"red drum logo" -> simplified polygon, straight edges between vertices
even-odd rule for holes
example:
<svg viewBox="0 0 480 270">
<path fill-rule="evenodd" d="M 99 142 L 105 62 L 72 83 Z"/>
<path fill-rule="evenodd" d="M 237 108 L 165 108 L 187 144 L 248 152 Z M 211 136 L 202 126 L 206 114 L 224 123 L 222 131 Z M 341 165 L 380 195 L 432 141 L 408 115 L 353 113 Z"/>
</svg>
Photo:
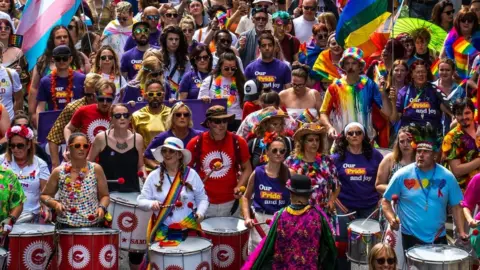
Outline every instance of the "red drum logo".
<svg viewBox="0 0 480 270">
<path fill-rule="evenodd" d="M 99 259 L 101 264 L 104 268 L 112 268 L 116 263 L 117 252 L 115 246 L 111 244 L 108 244 L 102 248 L 99 255 Z"/>
<path fill-rule="evenodd" d="M 124 232 L 133 232 L 137 227 L 138 223 L 138 219 L 134 213 L 126 211 L 120 214 L 117 219 L 117 224 L 119 229 Z"/>
<path fill-rule="evenodd" d="M 205 262 L 201 262 L 196 268 L 196 270 L 210 270 L 210 264 L 208 262 L 204 261 Z"/>
<path fill-rule="evenodd" d="M 44 269 L 48 258 L 52 251 L 50 246 L 47 242 L 43 241 L 36 241 L 27 246 L 24 252 L 23 258 L 23 262 L 27 270 L 39 270 Z"/>
<path fill-rule="evenodd" d="M 218 266 L 219 267 L 224 268 L 228 267 L 233 263 L 235 255 L 235 252 L 231 246 L 223 244 L 222 244 L 215 246 L 212 252 L 213 256 L 212 255 L 214 264 Z"/>
<path fill-rule="evenodd" d="M 89 264 L 90 260 L 90 255 L 88 250 L 85 246 L 81 245 L 75 245 L 69 250 L 68 255 L 68 260 L 71 266 L 75 269 L 79 269 L 83 268 Z"/>
<path fill-rule="evenodd" d="M 160 270 L 160 269 L 155 263 L 151 263 L 151 266 L 152 270 Z"/>
<path fill-rule="evenodd" d="M 179 266 L 175 265 L 171 265 L 167 267 L 166 266 L 165 270 L 183 270 L 183 268 Z"/>
</svg>

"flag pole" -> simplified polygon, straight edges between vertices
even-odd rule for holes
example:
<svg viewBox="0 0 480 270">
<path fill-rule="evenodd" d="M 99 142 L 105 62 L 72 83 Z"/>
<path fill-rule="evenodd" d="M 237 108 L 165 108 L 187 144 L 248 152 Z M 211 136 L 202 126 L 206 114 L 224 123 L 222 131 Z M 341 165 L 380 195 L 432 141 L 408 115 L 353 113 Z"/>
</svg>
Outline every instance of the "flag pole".
<svg viewBox="0 0 480 270">
<path fill-rule="evenodd" d="M 86 30 L 86 33 L 90 49 L 90 53 L 91 53 L 93 48 L 92 47 L 91 41 L 89 33 L 88 27 L 84 21 L 83 21 L 81 17 L 80 19 L 82 20 L 82 24 L 83 23 Z M 78 0 L 80 1 L 80 5 L 82 10 L 82 14 L 84 17 L 85 18 L 86 16 L 83 5 L 82 0 Z M 93 17 L 92 19 L 92 27 L 93 25 Z M 89 55 L 86 57 L 90 57 L 90 55 Z"/>
</svg>

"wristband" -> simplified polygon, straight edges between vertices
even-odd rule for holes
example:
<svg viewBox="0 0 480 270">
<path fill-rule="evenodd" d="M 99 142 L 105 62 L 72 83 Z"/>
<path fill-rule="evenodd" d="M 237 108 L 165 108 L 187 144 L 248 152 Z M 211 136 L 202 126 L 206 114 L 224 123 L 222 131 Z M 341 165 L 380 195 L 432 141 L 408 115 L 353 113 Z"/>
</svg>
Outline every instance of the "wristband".
<svg viewBox="0 0 480 270">
<path fill-rule="evenodd" d="M 15 216 L 11 215 L 7 216 L 11 219 L 13 225 L 14 224 L 15 224 L 17 220 L 17 218 Z"/>
<path fill-rule="evenodd" d="M 99 203 L 98 208 L 101 208 L 104 212 L 105 214 L 107 212 L 107 208 L 101 204 L 100 205 Z"/>
</svg>

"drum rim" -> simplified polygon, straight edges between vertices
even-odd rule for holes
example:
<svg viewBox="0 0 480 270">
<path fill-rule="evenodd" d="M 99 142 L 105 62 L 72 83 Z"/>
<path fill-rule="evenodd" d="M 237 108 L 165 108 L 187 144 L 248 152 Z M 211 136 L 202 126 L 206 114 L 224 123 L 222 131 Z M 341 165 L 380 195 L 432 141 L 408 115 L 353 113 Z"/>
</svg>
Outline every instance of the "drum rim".
<svg viewBox="0 0 480 270">
<path fill-rule="evenodd" d="M 195 236 L 188 236 L 187 239 L 190 238 L 197 238 L 203 240 L 205 240 L 209 242 L 209 246 L 206 247 L 200 250 L 193 251 L 184 253 L 162 253 L 158 251 L 152 250 L 153 246 L 159 246 L 159 242 L 158 242 L 151 244 L 151 245 L 148 250 L 149 252 L 151 251 L 156 252 L 160 254 L 167 254 L 173 256 L 194 255 L 192 254 L 196 254 L 204 252 L 202 251 L 210 250 L 213 248 L 213 244 L 212 240 L 207 238 Z"/>
<path fill-rule="evenodd" d="M 367 231 L 370 233 L 360 232 L 359 232 L 352 230 L 351 231 L 355 233 L 360 234 L 360 233 L 362 234 L 373 235 L 377 233 L 381 232 L 381 227 L 380 230 L 377 232 Z M 350 225 L 353 223 L 359 221 L 357 222 L 361 221 L 368 220 L 364 218 L 361 219 L 356 219 L 352 221 L 349 223 L 348 224 L 347 228 L 350 228 Z M 379 224 L 380 227 L 380 223 L 377 221 L 373 219 L 368 219 L 369 221 L 373 221 Z"/>
<path fill-rule="evenodd" d="M 368 259 L 364 261 L 360 261 L 355 259 L 350 256 L 349 255 L 347 251 L 346 255 L 347 259 L 352 262 L 359 264 L 368 264 Z"/>
<path fill-rule="evenodd" d="M 20 232 L 15 232 L 12 230 L 13 231 L 9 233 L 9 237 L 30 237 L 45 236 L 54 235 L 55 231 L 55 226 L 46 224 L 36 224 L 23 223 L 19 224 L 14 225 L 14 229 L 20 227 L 22 227 L 22 225 L 36 225 L 40 227 L 47 227 L 51 228 L 51 231 L 45 232 L 36 232 L 28 234 L 25 234 L 26 231 Z"/>
<path fill-rule="evenodd" d="M 222 236 L 230 235 L 231 236 L 237 235 L 241 235 L 249 231 L 249 230 L 246 226 L 244 230 L 242 230 L 234 232 L 219 233 L 218 231 L 210 231 L 202 227 L 203 232 L 209 235 Z M 207 218 L 202 221 L 202 223 L 208 220 L 208 219 L 221 218 L 233 218 L 231 219 L 245 220 L 240 218 L 229 216 L 221 216 L 219 217 L 213 217 Z"/>
<path fill-rule="evenodd" d="M 68 228 L 64 229 L 61 229 L 57 231 L 58 234 L 63 235 L 116 235 L 120 235 L 120 230 L 109 228 L 105 228 L 105 231 L 97 231 L 93 232 L 89 231 L 83 231 L 84 228 Z M 97 228 L 95 227 L 84 227 L 87 228 Z"/>
<path fill-rule="evenodd" d="M 408 254 L 410 251 L 416 248 L 423 247 L 452 247 L 464 251 L 464 250 L 454 246 L 451 246 L 443 244 L 437 244 L 433 245 L 429 244 L 431 245 L 421 245 L 412 247 L 408 249 L 405 253 L 405 258 L 408 264 L 408 260 L 411 260 L 417 262 L 421 262 L 433 264 L 438 265 L 446 265 L 455 264 L 466 260 L 470 261 L 471 256 L 465 251 L 468 255 L 463 259 L 456 260 L 445 262 L 434 261 L 424 260 L 416 258 L 410 257 Z"/>
<path fill-rule="evenodd" d="M 138 203 L 136 202 L 137 204 L 130 203 L 128 200 L 128 202 L 120 199 L 121 200 L 117 200 L 117 198 L 121 198 L 121 196 L 116 197 L 112 197 L 116 195 L 126 194 L 127 193 L 113 192 L 111 193 L 110 194 L 110 201 L 121 205 L 130 206 L 135 208 L 139 208 Z M 142 194 L 139 192 L 126 192 L 129 193 L 138 193 L 138 195 Z M 112 203 L 109 204 L 112 205 Z M 149 212 L 147 211 L 146 211 L 144 212 Z"/>
</svg>

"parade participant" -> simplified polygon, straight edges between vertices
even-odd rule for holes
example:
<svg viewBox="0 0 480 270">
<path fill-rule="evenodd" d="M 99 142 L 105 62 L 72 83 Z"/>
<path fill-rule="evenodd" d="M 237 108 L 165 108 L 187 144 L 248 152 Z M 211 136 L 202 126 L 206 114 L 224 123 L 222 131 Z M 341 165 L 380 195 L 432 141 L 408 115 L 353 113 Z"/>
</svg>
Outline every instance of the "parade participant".
<svg viewBox="0 0 480 270">
<path fill-rule="evenodd" d="M 338 14 L 336 15 L 332 12 L 321 12 L 317 19 L 319 23 L 322 24 L 322 23 L 325 24 L 327 29 L 328 35 L 330 35 L 336 31 L 337 24 L 337 20 Z"/>
<path fill-rule="evenodd" d="M 288 21 L 290 20 L 290 16 L 288 12 L 282 11 L 277 11 L 272 15 L 273 27 L 274 31 L 273 32 L 275 37 L 279 40 L 283 54 L 288 62 L 291 64 L 295 61 L 298 61 L 298 53 L 300 46 L 299 40 L 295 37 L 285 32 L 285 30 L 288 25 Z"/>
<path fill-rule="evenodd" d="M 140 188 L 138 178 L 138 172 L 144 172 L 144 165 L 142 152 L 144 148 L 143 137 L 139 134 L 129 130 L 131 115 L 126 104 L 113 104 L 109 111 L 111 122 L 110 128 L 104 131 L 99 132 L 95 137 L 88 155 L 88 160 L 92 162 L 96 161 L 104 170 L 106 177 L 114 180 L 122 178 L 126 181 L 122 184 L 109 182 L 108 187 L 109 191 L 130 192 L 139 192 Z"/>
<path fill-rule="evenodd" d="M 228 19 L 227 24 L 227 29 L 232 32 L 235 33 L 240 21 L 242 17 L 248 14 L 249 14 L 249 6 L 245 0 L 232 0 L 231 5 L 227 11 L 227 15 Z"/>
<path fill-rule="evenodd" d="M 420 59 L 426 62 L 428 67 L 430 67 L 435 60 L 439 53 L 435 51 L 428 48 L 428 43 L 429 45 L 431 39 L 431 35 L 427 28 L 421 28 L 416 30 L 416 31 L 412 33 L 412 37 L 414 41 L 415 47 L 415 56 Z"/>
<path fill-rule="evenodd" d="M 203 81 L 199 92 L 198 99 L 202 99 L 203 101 L 208 102 L 214 98 L 227 98 L 227 109 L 230 114 L 234 115 L 234 120 L 229 125 L 229 130 L 236 130 L 240 124 L 242 115 L 242 108 L 244 93 L 245 78 L 241 72 L 234 51 L 228 50 L 220 56 L 219 63 L 210 76 Z"/>
<path fill-rule="evenodd" d="M 435 244 L 447 244 L 445 225 L 447 218 L 447 206 L 452 207 L 453 217 L 454 222 L 459 232 L 459 238 L 464 240 L 468 238 L 463 226 L 464 221 L 461 206 L 459 205 L 463 198 L 461 190 L 453 174 L 442 166 L 435 163 L 435 153 L 438 149 L 439 144 L 437 135 L 432 126 L 428 123 L 420 130 L 413 130 L 412 134 L 414 140 L 413 145 L 416 150 L 416 162 L 401 169 L 394 174 L 383 196 L 382 207 L 386 218 L 392 229 L 398 230 L 400 222 L 402 225 L 401 229 L 403 249 L 407 250 L 416 245 Z M 394 214 L 391 203 L 393 195 L 398 196 L 398 212 Z"/>
<path fill-rule="evenodd" d="M 472 0 L 470 3 L 470 7 L 469 7 L 471 11 L 475 13 L 477 17 L 480 21 L 480 0 Z M 480 22 L 479 23 L 480 25 Z"/>
<path fill-rule="evenodd" d="M 246 141 L 237 135 L 227 130 L 227 123 L 232 121 L 236 116 L 232 114 L 227 114 L 227 109 L 221 105 L 216 105 L 209 108 L 206 113 L 206 118 L 202 125 L 209 130 L 200 134 L 192 139 L 187 145 L 187 149 L 193 154 L 193 158 L 190 164 L 198 173 L 205 184 L 205 188 L 210 201 L 210 205 L 206 213 L 206 217 L 227 216 L 239 216 L 238 203 L 235 199 L 239 199 L 241 195 L 240 187 L 245 187 L 252 170 L 248 148 Z"/>
<path fill-rule="evenodd" d="M 237 35 L 241 35 L 241 34 L 254 28 L 255 26 L 254 18 L 253 17 L 254 9 L 260 9 L 265 8 L 263 9 L 269 10 L 272 5 L 274 4 L 273 1 L 269 0 L 254 0 L 252 3 L 253 7 L 251 10 L 252 15 L 248 14 L 245 14 L 241 17 L 235 32 Z M 268 14 L 268 20 L 266 23 L 265 30 L 273 30 L 272 19 L 272 15 Z"/>
<path fill-rule="evenodd" d="M 180 83 L 179 88 L 180 93 L 179 98 L 180 100 L 189 99 L 197 99 L 198 95 L 202 82 L 209 74 L 212 69 L 213 59 L 212 55 L 208 47 L 202 44 L 197 44 L 199 45 L 194 46 L 189 55 L 190 62 L 192 69 L 184 75 Z"/>
<path fill-rule="evenodd" d="M 463 208 L 463 214 L 465 218 L 466 224 L 472 229 L 476 230 L 479 224 L 480 216 L 478 213 L 475 215 L 476 208 L 480 202 L 478 194 L 480 185 L 479 184 L 480 174 L 476 174 L 471 180 L 468 185 L 465 191 L 463 200 L 461 201 L 461 205 Z M 474 235 L 471 235 L 470 241 L 472 248 L 473 246 L 472 252 L 473 251 L 472 257 L 477 258 L 480 254 L 480 249 L 478 236 Z"/>
<path fill-rule="evenodd" d="M 175 137 L 181 140 L 186 146 L 190 140 L 202 132 L 193 128 L 192 116 L 193 114 L 191 110 L 187 105 L 182 102 L 177 102 L 171 109 L 170 113 L 167 118 L 165 124 L 166 131 L 162 132 L 154 137 L 146 149 L 144 154 L 145 160 L 148 166 L 153 168 L 158 166 L 159 164 L 156 162 L 152 151 L 157 148 L 164 144 L 165 140 L 170 137 Z"/>
<path fill-rule="evenodd" d="M 201 0 L 193 0 L 189 2 L 188 7 L 188 12 L 192 17 L 194 20 L 194 30 L 202 28 L 209 23 L 209 19 L 206 15 L 205 8 Z"/>
<path fill-rule="evenodd" d="M 229 32 L 226 28 L 227 18 L 227 10 L 226 6 L 219 6 L 215 5 L 211 7 L 207 11 L 210 21 L 206 27 L 196 30 L 193 36 L 193 39 L 201 43 L 208 45 L 213 54 L 214 50 L 214 46 L 211 42 L 215 34 L 220 30 L 225 30 L 230 36 L 233 41 L 234 45 L 237 41 L 237 36 L 233 33 Z"/>
<path fill-rule="evenodd" d="M 386 90 L 389 94 L 389 98 L 395 97 L 395 99 L 398 95 L 399 90 L 406 86 L 409 82 L 409 70 L 407 62 L 404 60 L 395 60 L 392 65 L 392 67 L 388 75 L 386 85 Z M 395 115 L 391 114 L 390 119 L 391 121 L 395 121 L 396 117 Z"/>
<path fill-rule="evenodd" d="M 294 175 L 287 181 L 286 188 L 290 190 L 290 205 L 282 209 L 275 214 L 267 237 L 262 240 L 255 250 L 250 256 L 242 269 L 246 270 L 250 269 L 255 270 L 262 269 L 267 266 L 276 269 L 316 269 L 331 270 L 335 269 L 335 262 L 337 254 L 334 239 L 332 235 L 333 229 L 326 215 L 318 205 L 310 205 L 309 200 L 314 189 L 309 178 L 302 175 Z"/>
<path fill-rule="evenodd" d="M 135 78 L 135 77 L 142 66 L 142 62 L 145 51 L 149 49 L 151 46 L 148 39 L 150 29 L 148 23 L 143 21 L 133 24 L 132 31 L 132 36 L 136 43 L 136 46 L 127 51 L 121 56 L 120 67 L 123 76 L 129 81 Z"/>
<path fill-rule="evenodd" d="M 55 210 L 57 225 L 60 228 L 83 227 L 95 227 L 100 225 L 103 219 L 110 201 L 106 178 L 102 167 L 98 164 L 87 161 L 87 153 L 90 146 L 86 135 L 82 133 L 73 133 L 67 140 L 71 161 L 63 164 L 53 170 L 47 183 L 41 194 L 41 201 L 47 206 Z"/>
<path fill-rule="evenodd" d="M 401 121 L 400 126 L 406 126 L 413 123 L 419 126 L 423 125 L 427 122 L 431 123 L 440 132 L 442 131 L 441 126 L 441 112 L 445 113 L 448 117 L 453 118 L 453 116 L 449 109 L 443 102 L 445 97 L 442 92 L 438 90 L 431 83 L 433 77 L 430 70 L 427 66 L 427 63 L 422 60 L 417 60 L 411 65 L 410 76 L 413 82 L 399 90 L 396 102 L 396 106 L 393 106 L 392 115 L 397 117 L 393 119 Z"/>
<path fill-rule="evenodd" d="M 267 152 L 267 144 L 263 139 L 271 139 L 266 137 L 266 134 L 275 133 L 275 136 L 281 136 L 286 145 L 286 152 L 284 155 L 285 158 L 289 156 L 292 150 L 293 143 L 290 137 L 288 137 L 294 134 L 285 134 L 284 128 L 285 126 L 285 120 L 289 116 L 282 110 L 272 106 L 264 109 L 258 116 L 257 124 L 253 131 L 254 133 L 248 139 L 248 147 L 251 158 L 252 168 L 256 168 L 260 165 L 264 165 L 268 161 Z"/>
<path fill-rule="evenodd" d="M 82 98 L 84 89 L 83 86 L 85 78 L 83 74 L 73 70 L 70 68 L 70 64 L 73 58 L 69 47 L 65 45 L 60 45 L 53 50 L 53 57 L 55 61 L 56 70 L 55 68 L 51 74 L 46 76 L 41 79 L 39 86 L 37 98 L 38 103 L 36 107 L 36 115 L 44 111 L 47 105 L 49 111 L 54 110 L 61 110 L 69 103 L 73 100 Z"/>
<path fill-rule="evenodd" d="M 442 0 L 435 4 L 433 8 L 431 16 L 431 21 L 435 24 L 439 26 L 444 30 L 447 32 L 449 32 L 453 26 L 454 16 L 455 10 L 452 2 L 448 0 Z"/>
<path fill-rule="evenodd" d="M 104 131 L 110 127 L 110 120 L 109 111 L 114 99 L 115 87 L 114 83 L 104 79 L 100 79 L 95 86 L 96 90 L 96 104 L 91 104 L 83 106 L 76 110 L 71 119 L 64 129 L 64 137 L 66 142 L 72 133 L 78 130 L 87 135 L 89 143 L 92 143 L 95 137 L 99 132 Z"/>
<path fill-rule="evenodd" d="M 480 48 L 480 44 L 478 40 L 472 38 L 478 31 L 480 29 L 478 24 L 479 20 L 476 15 L 473 11 L 466 8 L 462 8 L 456 15 L 454 20 L 453 27 L 446 37 L 442 53 L 440 55 L 442 58 L 446 56 L 451 59 L 457 59 L 454 52 L 454 45 L 456 41 L 461 38 L 465 40 L 478 50 Z M 467 61 L 468 57 L 468 63 L 472 63 L 472 59 L 477 55 L 475 54 L 471 55 L 465 55 L 463 60 Z"/>
<path fill-rule="evenodd" d="M 340 184 L 337 173 L 337 169 L 332 159 L 327 155 L 322 154 L 321 136 L 325 134 L 325 129 L 316 123 L 305 124 L 296 131 L 293 137 L 295 148 L 294 152 L 289 156 L 285 162 L 292 174 L 296 174 L 305 175 L 309 177 L 315 187 L 315 189 L 312 195 L 311 202 L 319 205 L 322 209 L 328 213 L 333 213 L 335 209 L 335 202 L 340 192 Z"/>
<path fill-rule="evenodd" d="M 132 6 L 129 2 L 125 1 L 121 1 L 116 4 L 115 8 L 115 12 L 118 17 L 114 20 L 110 21 L 104 29 L 101 39 L 103 45 L 110 45 L 118 56 L 122 56 L 124 52 L 124 48 L 126 44 L 128 37 L 132 35 L 132 27 L 134 23 Z"/>
<path fill-rule="evenodd" d="M 322 90 L 326 91 L 329 85 L 336 79 L 340 79 L 343 72 L 338 66 L 344 52 L 344 49 L 337 43 L 335 33 L 330 35 L 325 46 L 324 41 L 325 34 L 327 33 L 327 29 L 325 25 L 321 24 L 316 24 L 312 30 L 315 42 L 315 47 L 309 50 L 309 47 L 306 48 L 307 52 L 305 63 L 309 65 L 312 69 L 309 76 L 316 81 L 322 81 Z M 303 63 L 303 57 L 299 57 L 301 62 Z"/>
<path fill-rule="evenodd" d="M 72 19 L 67 27 L 68 30 L 72 39 L 73 44 L 74 44 L 76 49 L 79 50 L 80 48 L 81 42 L 80 42 L 82 37 L 84 33 L 84 25 L 80 18 L 76 16 L 73 16 Z"/>
<path fill-rule="evenodd" d="M 120 89 L 127 87 L 127 82 L 124 77 L 120 74 L 120 70 L 118 58 L 114 51 L 109 45 L 104 45 L 97 51 L 94 63 L 92 69 L 92 73 L 96 73 L 100 74 L 103 78 L 115 83 L 116 91 L 115 96 L 120 97 Z"/>
<path fill-rule="evenodd" d="M 130 81 L 127 86 L 124 90 L 122 88 L 120 99 L 124 103 L 128 103 L 131 101 L 138 102 L 142 102 L 146 100 L 144 96 L 146 87 L 145 85 L 147 80 L 151 79 L 155 79 L 162 80 L 163 73 L 162 66 L 162 62 L 155 56 L 147 56 L 145 53 L 141 68 L 137 74 L 134 80 Z"/>
<path fill-rule="evenodd" d="M 167 130 L 166 125 L 166 121 L 170 113 L 171 109 L 163 104 L 165 93 L 163 85 L 161 81 L 157 79 L 151 79 L 146 82 L 145 86 L 146 86 L 145 98 L 148 102 L 148 105 L 133 113 L 132 118 L 132 126 L 136 132 L 143 136 L 144 146 L 142 149 L 146 149 L 154 137 Z M 155 168 L 149 166 L 149 163 L 145 162 L 148 170 Z"/>
<path fill-rule="evenodd" d="M 312 119 L 318 119 L 320 109 L 322 100 L 319 91 L 306 87 L 309 71 L 309 67 L 306 65 L 294 63 L 292 67 L 291 84 L 292 87 L 280 92 L 281 106 L 287 108 L 287 113 L 295 119 L 300 121 L 304 111 L 308 111 L 308 112 Z"/>
<path fill-rule="evenodd" d="M 94 63 L 96 55 L 96 52 L 100 49 L 101 45 L 101 36 L 97 34 L 94 32 L 88 32 L 82 37 L 81 42 L 81 47 L 79 51 L 83 53 L 84 55 L 88 55 L 89 61 L 89 62 L 92 66 L 96 63 Z"/>
<path fill-rule="evenodd" d="M 6 0 L 2 2 L 2 5 L 0 5 L 0 11 L 5 13 L 9 15 L 12 19 L 14 23 L 14 25 L 13 25 L 16 29 L 19 24 L 20 20 L 19 21 L 20 15 L 17 9 L 16 8 L 15 0 Z"/>
<path fill-rule="evenodd" d="M 213 58 L 213 63 L 212 68 L 215 69 L 218 63 L 219 57 L 221 55 L 226 51 L 231 49 L 232 43 L 232 37 L 231 37 L 229 32 L 223 29 L 221 29 L 216 32 L 214 36 L 215 46 L 215 50 L 212 54 Z M 240 68 L 242 72 L 243 73 L 244 73 L 244 69 L 242 61 L 240 57 L 236 56 Z"/>
<path fill-rule="evenodd" d="M 249 178 L 247 188 L 242 200 L 242 213 L 245 220 L 245 226 L 251 229 L 248 246 L 248 254 L 254 251 L 259 242 L 261 241 L 262 237 L 257 230 L 261 230 L 267 234 L 270 228 L 269 224 L 258 226 L 254 223 L 262 223 L 269 219 L 271 220 L 275 212 L 290 204 L 289 193 L 285 186 L 288 179 L 290 179 L 290 174 L 287 166 L 283 163 L 287 149 L 287 142 L 275 132 L 271 133 L 267 132 L 262 140 L 265 145 L 266 164 L 256 166 Z"/>
<path fill-rule="evenodd" d="M 342 130 L 344 126 L 351 122 L 356 121 L 365 126 L 370 127 L 371 123 L 371 110 L 374 103 L 380 108 L 382 113 L 389 116 L 391 112 L 391 105 L 385 92 L 380 92 L 378 86 L 370 79 L 366 76 L 361 74 L 366 62 L 362 59 L 363 55 L 363 51 L 354 47 L 345 50 L 339 63 L 341 68 L 346 72 L 346 76 L 334 81 L 327 90 L 320 110 L 321 114 L 321 120 L 328 128 L 328 136 L 331 138 L 336 138 L 339 130 Z"/>
<path fill-rule="evenodd" d="M 390 180 L 395 173 L 400 169 L 414 162 L 415 160 L 415 150 L 412 148 L 411 143 L 413 139 L 411 132 L 410 127 L 403 127 L 399 129 L 398 134 L 393 145 L 393 152 L 388 154 L 384 156 L 378 168 L 377 176 L 375 185 L 377 192 L 383 195 L 387 187 Z"/>
<path fill-rule="evenodd" d="M 187 52 L 190 53 L 193 48 L 197 45 L 199 44 L 199 42 L 193 39 L 193 37 L 195 30 L 195 22 L 193 18 L 189 15 L 185 15 L 181 20 L 179 24 L 180 27 L 185 37 L 187 44 L 187 48 L 188 48 Z"/>
<path fill-rule="evenodd" d="M 159 9 L 153 6 L 146 6 L 141 15 L 141 21 L 147 23 L 149 31 L 148 40 L 148 44 L 152 46 L 159 47 L 160 43 L 159 41 L 161 32 L 157 28 L 160 20 L 160 16 Z M 125 53 L 126 52 L 131 49 L 138 45 L 138 41 L 135 40 L 133 35 L 128 37 L 124 49 Z M 132 27 L 132 32 L 134 32 L 135 27 Z"/>
<path fill-rule="evenodd" d="M 458 123 L 451 131 L 449 131 L 443 139 L 442 148 L 442 158 L 445 162 L 446 167 L 450 169 L 453 174 L 457 179 L 462 191 L 466 188 L 473 176 L 480 172 L 480 157 L 477 152 L 480 148 L 480 141 L 478 140 L 477 129 L 477 125 L 474 120 L 475 107 L 473 103 L 470 99 L 464 98 L 466 99 L 457 100 L 453 105 L 453 112 Z"/>
<path fill-rule="evenodd" d="M 262 109 L 260 102 L 260 97 L 264 90 L 266 94 L 272 90 L 269 88 L 263 88 L 263 83 L 256 79 L 246 81 L 244 88 L 244 99 L 245 101 L 243 106 L 242 115 L 242 121 L 251 113 Z"/>
<path fill-rule="evenodd" d="M 405 48 L 405 57 L 404 59 L 407 63 L 409 67 L 417 60 L 419 60 L 419 59 L 416 55 L 415 43 L 411 35 L 406 33 L 401 33 L 396 39 L 400 41 L 403 45 Z"/>
<path fill-rule="evenodd" d="M 169 84 L 172 90 L 169 96 L 165 97 L 169 99 L 173 98 L 178 100 L 180 82 L 184 74 L 190 70 L 190 64 L 188 61 L 188 45 L 185 37 L 180 27 L 176 26 L 168 26 L 163 31 L 160 40 L 162 49 L 164 74 L 165 82 Z"/>
<path fill-rule="evenodd" d="M 32 219 L 28 222 L 37 223 L 40 221 L 40 212 L 45 213 L 45 220 L 49 220 L 49 212 L 47 207 L 40 203 L 40 194 L 45 186 L 50 174 L 47 163 L 35 155 L 35 149 L 34 134 L 32 130 L 25 126 L 13 126 L 7 131 L 6 136 L 8 141 L 7 146 L 6 153 L 0 156 L 0 163 L 2 167 L 13 171 L 21 185 L 25 194 L 26 199 L 23 205 L 23 209 L 22 216 L 32 215 Z"/>
<path fill-rule="evenodd" d="M 368 135 L 364 126 L 357 122 L 350 122 L 344 129 L 340 137 L 336 140 L 334 148 L 332 158 L 338 173 L 341 189 L 336 202 L 336 212 L 340 215 L 345 215 L 338 218 L 339 234 L 336 238 L 339 252 L 342 256 L 338 261 L 340 269 L 349 269 L 350 265 L 345 256 L 348 240 L 348 236 L 347 229 L 348 223 L 356 219 L 366 218 L 378 210 L 379 195 L 375 189 L 375 181 L 377 177 L 377 170 L 383 158 L 381 153 L 372 147 Z"/>
<path fill-rule="evenodd" d="M 162 13 L 162 9 L 160 9 L 161 20 L 160 25 L 161 23 L 161 29 L 165 29 L 166 27 L 171 25 L 174 26 L 178 25 L 179 18 L 178 20 L 179 15 L 178 12 L 175 7 L 171 6 L 167 6 L 164 10 L 164 13 Z"/>
<path fill-rule="evenodd" d="M 378 243 L 373 246 L 369 253 L 368 258 L 369 270 L 393 270 L 397 269 L 397 256 L 394 249 L 390 245 L 382 243 Z"/>
<path fill-rule="evenodd" d="M 96 93 L 96 84 L 101 78 L 100 74 L 88 73 L 84 82 L 84 97 L 67 104 L 58 117 L 49 132 L 47 137 L 49 153 L 51 158 L 52 170 L 60 165 L 59 152 L 59 146 L 65 142 L 64 137 L 64 128 L 70 121 L 76 111 L 81 107 L 87 105 L 96 103 L 95 91 Z"/>
<path fill-rule="evenodd" d="M 23 88 L 19 75 L 16 70 L 0 65 L 0 79 L 2 82 L 2 90 L 0 93 L 0 102 L 7 111 L 10 120 L 12 120 L 14 116 L 14 112 L 23 109 L 24 94 L 22 90 Z M 2 32 L 1 19 L 0 21 L 0 38 Z M 0 55 L 0 63 L 3 63 L 3 57 L 4 56 Z M 3 48 L 0 42 L 0 48 L 4 49 Z"/>
<path fill-rule="evenodd" d="M 316 17 L 316 12 L 318 4 L 316 0 L 304 0 L 302 4 L 302 10 L 303 15 L 293 20 L 295 31 L 296 36 L 301 43 L 307 42 L 311 39 L 312 30 L 313 25 L 319 23 Z"/>
<path fill-rule="evenodd" d="M 237 48 L 244 67 L 245 68 L 253 61 L 259 56 L 259 52 L 258 47 L 259 36 L 266 30 L 266 24 L 270 21 L 268 14 L 267 9 L 263 8 L 257 8 L 252 10 L 252 19 L 254 23 L 254 27 L 247 31 L 241 34 L 237 44 Z"/>
<path fill-rule="evenodd" d="M 16 221 L 20 216 L 23 210 L 23 205 L 26 201 L 26 197 L 24 191 L 20 182 L 13 171 L 0 166 L 0 185 L 9 188 L 4 188 L 0 191 L 1 197 L 0 220 L 0 230 L 3 237 L 7 236 L 11 231 Z M 3 243 L 2 247 L 8 249 L 8 237 Z"/>
<path fill-rule="evenodd" d="M 274 57 L 275 39 L 273 35 L 269 32 L 264 32 L 258 36 L 258 44 L 261 54 L 261 58 L 253 61 L 245 67 L 245 76 L 247 80 L 256 79 L 263 83 L 263 87 L 268 87 L 275 91 L 279 92 L 290 87 L 291 79 L 291 71 L 287 64 L 280 60 Z"/>
</svg>

